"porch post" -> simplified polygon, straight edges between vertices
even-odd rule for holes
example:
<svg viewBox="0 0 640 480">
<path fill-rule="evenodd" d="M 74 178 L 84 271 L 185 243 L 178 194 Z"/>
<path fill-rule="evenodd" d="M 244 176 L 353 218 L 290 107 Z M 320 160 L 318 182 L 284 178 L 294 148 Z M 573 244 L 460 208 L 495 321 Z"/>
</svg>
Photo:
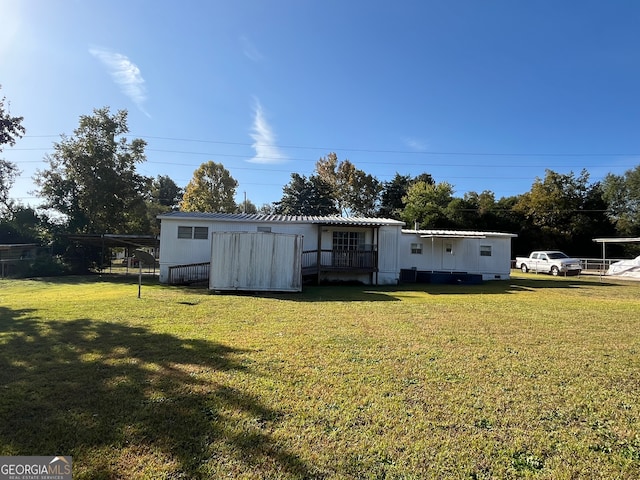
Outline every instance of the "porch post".
<svg viewBox="0 0 640 480">
<path fill-rule="evenodd" d="M 374 249 L 375 271 L 371 273 L 371 277 L 372 283 L 375 274 L 375 285 L 378 285 L 378 280 L 379 280 L 378 276 L 379 260 L 379 227 L 374 225 L 373 230 L 373 235 L 374 243 L 373 247 Z"/>
<path fill-rule="evenodd" d="M 321 261 L 322 255 L 321 248 L 322 228 L 322 224 L 317 224 L 317 256 L 316 260 L 317 270 L 317 283 L 320 284 L 321 274 Z"/>
</svg>

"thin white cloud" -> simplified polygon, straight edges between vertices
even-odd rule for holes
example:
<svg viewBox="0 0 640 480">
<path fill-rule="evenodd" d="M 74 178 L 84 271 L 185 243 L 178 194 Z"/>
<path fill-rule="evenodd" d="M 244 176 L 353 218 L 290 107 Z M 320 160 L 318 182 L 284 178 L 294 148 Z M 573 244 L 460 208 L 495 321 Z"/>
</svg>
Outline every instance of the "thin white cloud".
<svg viewBox="0 0 640 480">
<path fill-rule="evenodd" d="M 261 104 L 256 100 L 255 112 L 254 117 L 254 121 L 250 135 L 254 141 L 252 145 L 255 151 L 255 156 L 248 161 L 252 163 L 267 164 L 279 164 L 287 161 L 287 157 L 279 148 L 276 144 L 276 138 L 271 127 L 266 120 Z"/>
<path fill-rule="evenodd" d="M 415 151 L 426 151 L 428 147 L 427 143 L 421 140 L 414 138 L 408 138 L 408 137 L 403 139 L 404 144 L 409 148 Z"/>
<path fill-rule="evenodd" d="M 106 68 L 114 81 L 125 95 L 131 99 L 134 103 L 145 115 L 150 116 L 144 108 L 144 103 L 147 98 L 146 94 L 145 81 L 138 66 L 134 63 L 125 55 L 102 48 L 98 47 L 92 47 L 88 50 L 92 55 L 100 60 Z"/>
<path fill-rule="evenodd" d="M 241 36 L 240 41 L 242 45 L 243 50 L 243 54 L 252 61 L 257 63 L 258 62 L 263 62 L 266 58 L 257 48 L 249 38 L 245 36 Z"/>
</svg>

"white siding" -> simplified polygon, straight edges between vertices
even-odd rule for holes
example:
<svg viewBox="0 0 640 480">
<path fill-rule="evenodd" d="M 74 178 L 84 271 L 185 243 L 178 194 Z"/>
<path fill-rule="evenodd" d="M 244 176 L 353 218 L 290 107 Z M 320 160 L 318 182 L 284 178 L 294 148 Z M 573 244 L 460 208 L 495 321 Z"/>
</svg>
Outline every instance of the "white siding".
<svg viewBox="0 0 640 480">
<path fill-rule="evenodd" d="M 481 274 L 484 280 L 503 279 L 508 279 L 510 275 L 511 255 L 511 235 L 493 236 L 489 235 L 484 238 L 444 238 L 438 237 L 422 238 L 419 233 L 411 232 L 402 232 L 399 241 L 399 269 L 414 269 L 422 271 L 462 272 L 472 274 Z M 480 245 L 491 246 L 491 256 L 480 256 Z M 412 254 L 411 245 L 415 243 L 422 243 L 422 254 Z M 451 253 L 447 253 L 446 249 L 447 243 L 453 247 Z"/>
<path fill-rule="evenodd" d="M 210 238 L 204 239 L 182 239 L 178 238 L 178 226 L 201 227 L 205 226 L 209 227 L 209 238 L 211 231 L 211 226 L 209 222 L 196 219 L 178 219 L 170 221 L 163 220 L 161 225 L 160 246 L 160 274 L 159 279 L 161 283 L 168 283 L 168 271 L 170 266 L 197 263 L 210 262 L 211 248 Z"/>
</svg>

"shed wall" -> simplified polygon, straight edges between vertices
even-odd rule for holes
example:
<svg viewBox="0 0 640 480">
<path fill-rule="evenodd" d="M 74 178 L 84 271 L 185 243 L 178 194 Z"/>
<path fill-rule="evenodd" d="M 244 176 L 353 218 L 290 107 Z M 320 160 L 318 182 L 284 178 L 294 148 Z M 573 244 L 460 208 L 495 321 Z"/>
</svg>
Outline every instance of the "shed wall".
<svg viewBox="0 0 640 480">
<path fill-rule="evenodd" d="M 296 235 L 249 232 L 213 232 L 211 236 L 211 263 L 209 288 L 213 290 L 230 291 L 238 290 L 245 291 L 285 291 L 298 292 L 302 290 L 301 258 L 302 254 L 302 236 Z"/>
</svg>

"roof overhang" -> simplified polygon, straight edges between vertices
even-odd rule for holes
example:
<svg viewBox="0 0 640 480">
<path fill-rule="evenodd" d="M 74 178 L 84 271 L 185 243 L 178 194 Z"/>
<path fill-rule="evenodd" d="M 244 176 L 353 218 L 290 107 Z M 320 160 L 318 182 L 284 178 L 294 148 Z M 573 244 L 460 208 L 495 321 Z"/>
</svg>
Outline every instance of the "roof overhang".
<svg viewBox="0 0 640 480">
<path fill-rule="evenodd" d="M 472 234 L 440 234 L 434 233 L 436 234 L 420 234 L 421 239 L 422 238 L 460 238 L 479 239 L 483 239 L 488 237 L 486 235 Z"/>
<path fill-rule="evenodd" d="M 603 243 L 636 243 L 640 242 L 640 237 L 629 237 L 625 238 L 619 237 L 621 238 L 617 238 L 613 237 L 615 238 L 594 238 L 593 240 L 594 242 Z"/>
<path fill-rule="evenodd" d="M 474 239 L 497 238 L 513 238 L 517 237 L 517 234 L 494 232 L 470 231 L 448 230 L 402 230 L 402 234 L 414 234 L 422 238 L 462 239 Z"/>
</svg>

